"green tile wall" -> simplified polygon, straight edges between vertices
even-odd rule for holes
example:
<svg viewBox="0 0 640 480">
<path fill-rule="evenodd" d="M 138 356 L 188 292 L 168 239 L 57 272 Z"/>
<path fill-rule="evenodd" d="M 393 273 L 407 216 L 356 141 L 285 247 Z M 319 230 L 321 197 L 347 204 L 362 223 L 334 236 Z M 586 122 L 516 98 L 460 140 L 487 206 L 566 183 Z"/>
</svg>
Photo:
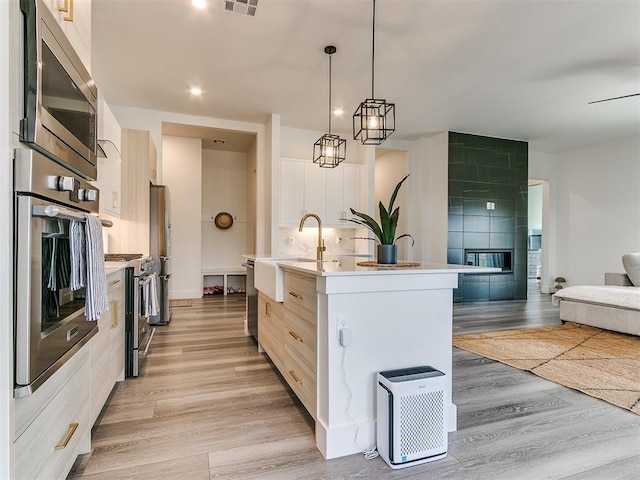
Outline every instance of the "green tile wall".
<svg viewBox="0 0 640 480">
<path fill-rule="evenodd" d="M 510 249 L 514 250 L 513 273 L 494 275 L 460 275 L 458 289 L 454 291 L 454 302 L 498 300 L 527 299 L 527 244 L 528 142 L 487 137 L 453 132 L 449 132 L 448 185 L 449 218 L 448 237 L 448 263 L 462 264 L 465 249 L 482 248 Z M 496 210 L 487 210 L 487 202 L 495 202 Z"/>
</svg>

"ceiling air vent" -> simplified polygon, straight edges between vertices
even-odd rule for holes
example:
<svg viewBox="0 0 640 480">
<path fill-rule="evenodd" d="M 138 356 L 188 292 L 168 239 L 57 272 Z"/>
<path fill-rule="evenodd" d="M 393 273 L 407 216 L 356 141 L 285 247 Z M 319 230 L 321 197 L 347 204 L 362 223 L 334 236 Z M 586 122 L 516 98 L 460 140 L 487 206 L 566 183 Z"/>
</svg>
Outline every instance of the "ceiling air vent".
<svg viewBox="0 0 640 480">
<path fill-rule="evenodd" d="M 224 0 L 224 9 L 229 12 L 236 13 L 242 15 L 251 16 L 255 16 L 257 8 L 258 0 Z"/>
</svg>

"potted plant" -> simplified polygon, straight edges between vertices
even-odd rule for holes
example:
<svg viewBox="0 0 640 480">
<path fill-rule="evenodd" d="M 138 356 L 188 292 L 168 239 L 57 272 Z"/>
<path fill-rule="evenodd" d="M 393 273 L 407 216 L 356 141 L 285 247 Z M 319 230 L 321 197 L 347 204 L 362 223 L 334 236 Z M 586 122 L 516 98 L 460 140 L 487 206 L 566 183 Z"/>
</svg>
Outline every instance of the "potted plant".
<svg viewBox="0 0 640 480">
<path fill-rule="evenodd" d="M 368 229 L 373 233 L 374 237 L 355 237 L 358 238 L 377 241 L 377 262 L 381 264 L 393 264 L 397 263 L 397 248 L 396 241 L 407 236 L 412 239 L 412 247 L 415 242 L 412 236 L 406 233 L 400 235 L 396 237 L 396 233 L 399 217 L 399 207 L 393 208 L 400 187 L 409 175 L 406 175 L 396 186 L 391 196 L 388 206 L 386 209 L 381 200 L 379 206 L 380 223 L 370 216 L 350 208 L 351 213 L 358 218 L 349 219 L 349 220 Z"/>
</svg>

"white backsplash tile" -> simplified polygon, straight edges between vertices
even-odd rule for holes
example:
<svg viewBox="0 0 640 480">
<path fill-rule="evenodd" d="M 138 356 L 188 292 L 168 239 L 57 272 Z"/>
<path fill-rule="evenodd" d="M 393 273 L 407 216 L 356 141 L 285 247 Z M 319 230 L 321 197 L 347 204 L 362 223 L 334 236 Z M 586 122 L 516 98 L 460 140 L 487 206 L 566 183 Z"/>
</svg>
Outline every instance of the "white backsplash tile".
<svg viewBox="0 0 640 480">
<path fill-rule="evenodd" d="M 316 258 L 318 235 L 317 229 L 310 225 L 300 232 L 294 227 L 280 227 L 279 232 L 278 257 L 287 256 L 309 258 Z M 326 249 L 324 256 L 352 255 L 356 253 L 356 245 L 354 237 L 357 230 L 349 228 L 323 228 L 323 237 Z"/>
</svg>

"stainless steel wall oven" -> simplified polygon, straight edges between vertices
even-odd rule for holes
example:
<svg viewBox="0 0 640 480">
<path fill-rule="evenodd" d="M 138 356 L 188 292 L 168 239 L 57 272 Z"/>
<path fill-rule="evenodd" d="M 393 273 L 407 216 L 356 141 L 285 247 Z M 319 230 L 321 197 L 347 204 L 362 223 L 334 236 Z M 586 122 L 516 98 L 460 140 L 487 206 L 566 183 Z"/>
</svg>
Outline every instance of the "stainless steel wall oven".
<svg viewBox="0 0 640 480">
<path fill-rule="evenodd" d="M 97 172 L 97 88 L 90 75 L 49 10 L 42 0 L 21 0 L 20 4 L 24 17 L 24 117 L 21 123 L 20 140 L 25 143 L 53 158 L 85 178 L 95 180 Z"/>
<path fill-rule="evenodd" d="M 85 314 L 85 290 L 70 290 L 71 258 L 69 244 L 69 231 L 72 220 L 84 221 L 84 213 L 97 213 L 99 192 L 91 185 L 69 170 L 34 150 L 19 149 L 15 151 L 14 172 L 14 254 L 15 396 L 29 395 L 65 363 L 73 354 L 97 332 L 97 323 L 87 321 Z"/>
</svg>

